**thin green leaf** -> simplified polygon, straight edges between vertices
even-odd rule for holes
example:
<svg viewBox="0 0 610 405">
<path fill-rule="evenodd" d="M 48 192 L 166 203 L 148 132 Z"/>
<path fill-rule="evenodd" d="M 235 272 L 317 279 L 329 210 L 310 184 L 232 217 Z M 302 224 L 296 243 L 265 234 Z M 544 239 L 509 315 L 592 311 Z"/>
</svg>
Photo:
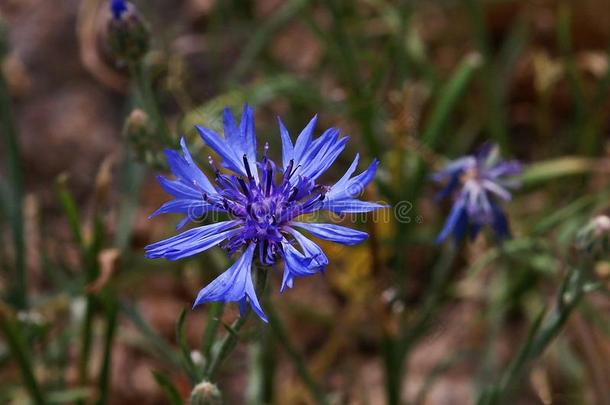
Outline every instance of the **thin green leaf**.
<svg viewBox="0 0 610 405">
<path fill-rule="evenodd" d="M 34 402 L 39 405 L 44 405 L 46 402 L 45 397 L 35 377 L 31 360 L 31 355 L 28 347 L 22 334 L 18 322 L 9 318 L 10 315 L 6 313 L 7 309 L 0 307 L 0 328 L 4 334 L 11 353 L 14 359 L 18 364 L 25 386 Z"/>
<path fill-rule="evenodd" d="M 136 307 L 126 302 L 120 302 L 120 308 L 121 310 L 140 332 L 146 340 L 154 349 L 152 352 L 160 358 L 175 367 L 180 367 L 181 363 L 179 358 L 174 350 L 165 339 L 158 335 L 146 320 L 140 314 Z"/>
<path fill-rule="evenodd" d="M 592 159 L 580 157 L 562 157 L 555 159 L 538 162 L 528 166 L 520 178 L 520 181 L 524 187 L 529 187 L 541 184 L 562 177 L 586 174 L 600 169 L 599 161 Z"/>
<path fill-rule="evenodd" d="M 183 401 L 180 395 L 178 390 L 173 383 L 169 377 L 165 374 L 159 371 L 152 371 L 153 375 L 158 385 L 162 388 L 165 393 L 170 405 L 183 405 Z"/>
<path fill-rule="evenodd" d="M 429 147 L 434 149 L 439 142 L 442 131 L 446 124 L 454 109 L 460 100 L 463 93 L 474 74 L 481 65 L 482 61 L 480 55 L 476 54 L 472 54 L 465 57 L 457 67 L 448 81 L 441 89 L 439 95 L 438 100 L 435 104 L 423 132 L 422 139 L 423 143 Z"/>
<path fill-rule="evenodd" d="M 4 144 L 4 156 L 2 160 L 9 175 L 9 182 L 8 186 L 11 190 L 8 208 L 14 251 L 14 272 L 8 280 L 8 299 L 16 308 L 23 309 L 27 307 L 27 292 L 26 259 L 22 202 L 23 194 L 23 170 L 20 158 L 20 152 L 18 138 L 18 132 L 14 120 L 11 95 L 2 69 L 0 69 L 0 134 L 3 138 Z M 4 30 L 1 34 L 0 42 L 9 41 L 4 36 L 9 34 Z M 0 55 L 0 66 L 2 63 L 5 55 Z"/>
<path fill-rule="evenodd" d="M 247 309 L 245 313 L 234 321 L 231 326 L 223 324 L 228 332 L 220 343 L 217 351 L 210 362 L 206 365 L 206 369 L 204 375 L 206 378 L 211 379 L 215 376 L 221 364 L 238 342 L 239 338 L 238 334 L 240 330 L 246 322 L 251 311 Z"/>
<path fill-rule="evenodd" d="M 297 372 L 317 404 L 322 405 L 328 404 L 326 397 L 316 381 L 311 374 L 302 356 L 293 345 L 281 321 L 270 302 L 269 302 L 266 309 L 267 315 L 271 329 L 276 338 L 277 342 L 283 347 L 294 366 Z"/>
<path fill-rule="evenodd" d="M 210 361 L 210 356 L 212 347 L 215 341 L 216 334 L 218 329 L 219 322 L 224 308 L 224 303 L 220 302 L 215 302 L 210 305 L 210 309 L 208 315 L 208 320 L 204 334 L 202 344 L 202 353 L 206 363 Z"/>
<path fill-rule="evenodd" d="M 108 399 L 110 379 L 110 375 L 112 358 L 112 353 L 114 340 L 118 317 L 119 309 L 117 302 L 112 298 L 108 304 L 106 310 L 106 331 L 104 339 L 104 347 L 102 367 L 99 374 L 98 381 L 98 390 L 100 394 L 100 398 L 97 402 L 98 405 L 102 405 L 106 403 Z"/>
<path fill-rule="evenodd" d="M 47 395 L 48 402 L 52 404 L 63 404 L 72 403 L 85 400 L 90 399 L 94 393 L 92 389 L 86 388 L 76 388 L 72 389 L 69 389 L 58 391 L 49 392 Z"/>
<path fill-rule="evenodd" d="M 195 384 L 199 382 L 203 376 L 194 363 L 192 359 L 184 331 L 184 325 L 187 313 L 186 309 L 183 309 L 179 317 L 179 319 L 176 325 L 176 338 L 181 354 L 181 358 L 183 365 L 184 370 L 189 377 L 192 383 Z"/>
<path fill-rule="evenodd" d="M 257 55 L 267 46 L 273 34 L 302 12 L 312 1 L 310 0 L 290 0 L 283 3 L 273 15 L 265 20 L 262 24 L 258 24 L 256 31 L 252 35 L 250 41 L 248 42 L 229 76 L 231 78 L 236 81 L 240 79 L 245 74 L 256 59 Z"/>
<path fill-rule="evenodd" d="M 311 103 L 320 105 L 325 103 L 314 85 L 291 75 L 278 75 L 259 81 L 248 87 L 231 90 L 211 99 L 191 112 L 187 113 L 180 124 L 181 131 L 187 133 L 192 132 L 195 125 L 200 124 L 218 131 L 222 130 L 222 123 L 219 119 L 225 106 L 234 109 L 240 109 L 245 100 L 254 107 L 263 105 L 280 96 L 307 100 Z"/>
<path fill-rule="evenodd" d="M 77 205 L 74 198 L 67 185 L 67 175 L 64 174 L 59 176 L 56 181 L 56 188 L 59 201 L 67 220 L 75 240 L 80 247 L 84 250 L 84 241 L 82 236 L 80 220 Z"/>
</svg>

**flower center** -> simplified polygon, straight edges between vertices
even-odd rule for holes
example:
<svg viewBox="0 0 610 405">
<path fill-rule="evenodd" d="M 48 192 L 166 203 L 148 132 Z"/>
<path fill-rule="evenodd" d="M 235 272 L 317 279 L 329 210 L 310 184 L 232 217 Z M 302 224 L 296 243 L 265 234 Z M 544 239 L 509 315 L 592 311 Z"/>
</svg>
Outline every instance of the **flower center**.
<svg viewBox="0 0 610 405">
<path fill-rule="evenodd" d="M 210 157 L 210 164 L 215 172 L 218 194 L 214 196 L 204 195 L 204 200 L 237 219 L 243 221 L 243 227 L 228 238 L 224 247 L 232 253 L 251 241 L 258 244 L 260 262 L 267 265 L 273 263 L 284 239 L 282 232 L 289 221 L 300 215 L 312 212 L 320 207 L 328 188 L 318 185 L 311 179 L 299 175 L 292 160 L 283 171 L 279 170 L 274 162 L 266 157 L 266 148 L 261 162 L 257 163 L 258 182 L 252 174 L 247 156 L 242 156 L 247 177 L 221 173 Z"/>
</svg>

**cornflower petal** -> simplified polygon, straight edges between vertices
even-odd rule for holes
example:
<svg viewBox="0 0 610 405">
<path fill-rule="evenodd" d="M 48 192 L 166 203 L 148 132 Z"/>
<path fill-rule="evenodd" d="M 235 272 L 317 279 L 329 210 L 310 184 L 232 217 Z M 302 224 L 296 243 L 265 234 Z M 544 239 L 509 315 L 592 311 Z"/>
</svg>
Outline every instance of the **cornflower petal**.
<svg viewBox="0 0 610 405">
<path fill-rule="evenodd" d="M 326 240 L 347 245 L 355 245 L 367 239 L 368 235 L 367 233 L 342 226 L 333 224 L 315 223 L 291 222 L 292 225 L 306 230 L 314 236 Z"/>
<path fill-rule="evenodd" d="M 266 317 L 257 298 L 252 279 L 251 271 L 253 256 L 256 245 L 252 242 L 238 260 L 227 270 L 200 291 L 193 305 L 193 308 L 206 302 L 215 302 L 213 301 L 249 303 L 254 311 L 264 322 L 268 322 Z"/>
<path fill-rule="evenodd" d="M 289 167 L 290 163 L 294 156 L 294 148 L 288 131 L 281 120 L 278 116 L 278 124 L 280 129 L 280 133 L 282 145 L 282 161 L 283 169 L 285 170 Z"/>
<path fill-rule="evenodd" d="M 314 129 L 317 122 L 318 115 L 315 115 L 301 132 L 297 138 L 294 148 L 294 154 L 292 158 L 298 166 L 301 162 L 301 160 L 308 149 L 311 143 L 312 138 Z"/>
<path fill-rule="evenodd" d="M 459 222 L 465 220 L 462 218 L 467 218 L 467 213 L 464 204 L 463 200 L 458 200 L 453 204 L 452 208 L 444 225 L 443 228 L 437 237 L 436 243 L 440 243 L 444 241 L 454 230 L 456 226 Z"/>
<path fill-rule="evenodd" d="M 240 224 L 238 220 L 231 220 L 198 227 L 191 229 L 173 237 L 148 245 L 145 249 L 147 258 L 157 258 L 162 257 L 171 260 L 175 260 L 194 255 L 218 244 L 228 236 L 232 231 L 227 230 Z"/>
<path fill-rule="evenodd" d="M 318 266 L 312 265 L 313 257 L 308 257 L 299 252 L 298 250 L 288 243 L 282 243 L 285 261 L 284 270 L 284 274 L 280 291 L 283 292 L 286 287 L 292 288 L 293 284 L 294 276 L 301 277 L 309 276 L 317 273 L 322 269 Z"/>
<path fill-rule="evenodd" d="M 247 175 L 242 158 L 235 155 L 234 151 L 230 146 L 225 139 L 221 138 L 219 134 L 208 128 L 198 125 L 196 128 L 204 142 L 220 156 L 223 158 L 223 166 L 243 176 L 247 176 Z"/>
</svg>

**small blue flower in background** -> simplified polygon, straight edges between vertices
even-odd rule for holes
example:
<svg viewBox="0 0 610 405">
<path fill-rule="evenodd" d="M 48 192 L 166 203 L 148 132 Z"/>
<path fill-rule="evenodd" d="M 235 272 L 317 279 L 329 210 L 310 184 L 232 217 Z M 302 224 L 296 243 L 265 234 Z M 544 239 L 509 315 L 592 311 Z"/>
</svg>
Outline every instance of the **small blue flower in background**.
<svg viewBox="0 0 610 405">
<path fill-rule="evenodd" d="M 113 18 L 117 19 L 117 20 L 121 18 L 122 14 L 127 11 L 128 8 L 127 3 L 125 0 L 111 0 L 110 3 L 110 9 L 113 16 Z"/>
<path fill-rule="evenodd" d="M 267 321 L 255 293 L 251 272 L 253 260 L 264 266 L 269 266 L 283 258 L 284 268 L 281 290 L 292 287 L 295 277 L 309 276 L 323 271 L 329 261 L 318 245 L 303 234 L 302 230 L 318 238 L 347 245 L 354 245 L 366 239 L 367 233 L 334 224 L 301 222 L 296 219 L 303 215 L 325 210 L 340 214 L 369 212 L 386 206 L 377 203 L 362 201 L 356 198 L 373 178 L 379 162 L 375 159 L 364 172 L 352 177 L 360 160 L 358 155 L 341 179 L 332 186 L 318 184 L 318 179 L 332 164 L 344 149 L 349 137 L 340 137 L 337 128 L 327 129 L 318 139 L 312 139 L 317 117 L 313 118 L 301 132 L 294 145 L 287 130 L 279 119 L 279 125 L 282 144 L 282 163 L 281 167 L 268 157 L 268 144 L 264 146 L 262 158 L 258 160 L 253 110 L 246 105 L 238 126 L 230 110 L 225 108 L 223 119 L 224 137 L 207 128 L 196 126 L 203 141 L 222 158 L 222 167 L 234 173 L 222 172 L 210 156 L 209 163 L 215 174 L 214 184 L 209 180 L 195 163 L 188 150 L 184 139 L 181 139 L 182 154 L 172 150 L 166 150 L 169 167 L 175 176 L 173 180 L 159 177 L 160 184 L 174 199 L 162 205 L 151 217 L 163 213 L 177 213 L 185 215 L 178 228 L 202 218 L 211 211 L 227 214 L 228 220 L 196 227 L 178 235 L 145 247 L 147 257 L 175 260 L 195 255 L 219 244 L 231 255 L 240 251 L 241 255 L 232 266 L 199 292 L 194 306 L 211 301 L 240 302 L 242 312 L 248 302 L 261 319 Z"/>
<path fill-rule="evenodd" d="M 507 201 L 511 199 L 510 189 L 514 188 L 519 185 L 513 176 L 520 174 L 522 170 L 522 164 L 515 160 L 504 161 L 500 160 L 498 146 L 491 144 L 484 144 L 475 155 L 466 156 L 451 162 L 444 168 L 432 176 L 433 180 L 440 183 L 447 182 L 446 186 L 438 195 L 439 199 L 450 196 L 454 197 L 454 203 L 443 228 L 437 238 L 437 244 L 442 242 L 452 233 L 456 244 L 468 234 L 472 240 L 476 237 L 482 226 L 489 225 L 495 230 L 496 238 L 500 241 L 510 237 L 510 231 L 507 219 L 499 205 L 500 200 Z"/>
</svg>

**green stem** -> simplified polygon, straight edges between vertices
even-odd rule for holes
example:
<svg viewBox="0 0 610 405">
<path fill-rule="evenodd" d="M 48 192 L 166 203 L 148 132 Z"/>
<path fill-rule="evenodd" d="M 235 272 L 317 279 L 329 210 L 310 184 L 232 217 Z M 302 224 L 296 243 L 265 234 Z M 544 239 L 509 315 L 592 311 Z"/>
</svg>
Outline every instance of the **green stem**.
<svg viewBox="0 0 610 405">
<path fill-rule="evenodd" d="M 317 404 L 322 405 L 328 404 L 326 397 L 309 371 L 302 356 L 293 345 L 286 331 L 271 302 L 269 302 L 266 309 L 267 314 L 269 321 L 269 325 L 279 344 L 281 344 L 295 367 L 297 372 Z"/>
<path fill-rule="evenodd" d="M 386 392 L 389 404 L 394 405 L 400 403 L 402 384 L 405 372 L 404 364 L 412 347 L 427 331 L 432 317 L 438 310 L 444 292 L 457 251 L 455 245 L 452 244 L 443 252 L 432 271 L 431 280 L 425 292 L 417 318 L 410 322 L 404 322 L 401 326 L 401 332 L 398 338 L 384 337 L 384 359 L 386 375 Z"/>
<path fill-rule="evenodd" d="M 26 387 L 28 390 L 32 399 L 36 404 L 41 405 L 46 403 L 45 398 L 35 378 L 31 361 L 27 346 L 17 324 L 5 314 L 3 312 L 0 316 L 0 328 L 4 334 L 11 353 L 18 364 Z"/>
<path fill-rule="evenodd" d="M 246 322 L 251 312 L 250 308 L 247 308 L 241 316 L 233 322 L 231 326 L 227 327 L 228 332 L 220 343 L 220 347 L 216 355 L 212 359 L 204 373 L 205 378 L 209 380 L 213 379 L 218 371 L 219 368 L 222 363 L 235 347 L 239 338 L 238 333 Z"/>
<path fill-rule="evenodd" d="M 354 45 L 352 38 L 346 30 L 344 18 L 346 12 L 343 8 L 348 7 L 352 3 L 333 0 L 322 2 L 329 11 L 333 19 L 333 23 L 329 34 L 333 36 L 332 40 L 326 41 L 327 45 L 335 48 L 331 50 L 337 59 L 337 63 L 341 71 L 341 78 L 345 80 L 346 87 L 350 89 L 348 104 L 352 118 L 359 124 L 364 140 L 369 151 L 372 156 L 381 156 L 382 150 L 375 127 L 376 110 L 371 102 L 372 94 L 369 84 L 364 81 L 359 70 L 360 64 L 357 57 L 357 50 Z"/>
<path fill-rule="evenodd" d="M 106 333 L 104 341 L 104 353 L 102 366 L 99 377 L 98 386 L 100 397 L 97 403 L 98 405 L 102 405 L 106 403 L 108 399 L 108 395 L 110 378 L 109 374 L 111 369 L 113 342 L 118 318 L 119 306 L 113 296 L 108 301 L 106 311 Z"/>
<path fill-rule="evenodd" d="M 273 380 L 275 369 L 275 359 L 270 328 L 264 326 L 260 329 L 257 341 L 250 348 L 250 366 L 248 391 L 246 397 L 248 404 L 256 405 L 273 403 Z M 261 268 L 257 274 L 264 275 L 258 279 L 259 288 L 262 292 L 261 301 L 265 309 L 270 305 L 269 290 L 266 286 L 269 269 Z"/>
<path fill-rule="evenodd" d="M 311 0 L 289 0 L 282 5 L 275 13 L 264 21 L 254 32 L 228 76 L 232 81 L 236 82 L 242 79 L 256 60 L 258 55 L 263 51 L 275 33 L 297 16 L 302 15 L 311 2 Z"/>
<path fill-rule="evenodd" d="M 84 387 L 88 384 L 88 372 L 92 341 L 92 332 L 93 322 L 98 300 L 92 293 L 87 293 L 86 303 L 85 316 L 82 326 L 81 333 L 81 343 L 78 364 L 79 384 Z M 81 246 L 85 271 L 85 281 L 86 285 L 90 285 L 98 276 L 99 271 L 98 264 L 98 254 L 101 248 L 102 240 L 102 224 L 98 214 L 94 213 L 94 226 L 93 237 L 90 243 Z M 79 401 L 81 405 L 85 401 Z"/>
<path fill-rule="evenodd" d="M 225 326 L 228 332 L 220 343 L 220 348 L 208 364 L 203 374 L 205 379 L 212 380 L 217 372 L 222 363 L 235 347 L 239 339 L 238 333 L 246 322 L 251 310 L 249 306 L 240 317 L 234 321 L 231 326 Z M 268 271 L 265 269 L 256 270 L 256 285 L 257 295 L 259 296 L 263 295 L 266 288 L 267 277 Z"/>
<path fill-rule="evenodd" d="M 584 271 L 589 271 L 582 266 L 567 276 L 558 293 L 557 304 L 554 311 L 546 322 L 542 322 L 544 311 L 538 316 L 530 328 L 528 335 L 517 355 L 501 377 L 498 383 L 491 386 L 484 390 L 479 397 L 478 404 L 493 405 L 502 403 L 508 393 L 512 391 L 512 387 L 521 377 L 529 364 L 538 358 L 559 334 L 575 308 L 579 305 L 585 295 L 584 285 L 585 281 Z M 565 297 L 569 297 L 567 303 Z"/>
<path fill-rule="evenodd" d="M 404 375 L 404 357 L 401 353 L 400 348 L 400 341 L 396 337 L 389 335 L 384 335 L 382 339 L 382 351 L 385 376 L 384 380 L 387 400 L 387 405 L 399 405 L 401 401 L 401 381 Z"/>
<path fill-rule="evenodd" d="M 179 358 L 171 346 L 164 338 L 157 334 L 150 324 L 145 320 L 136 307 L 133 306 L 126 302 L 121 302 L 119 305 L 121 311 L 133 324 L 136 328 L 146 339 L 145 341 L 150 342 L 150 347 L 149 351 L 174 368 L 178 368 L 182 366 Z"/>
<path fill-rule="evenodd" d="M 503 151 L 507 152 L 509 147 L 508 138 L 506 127 L 506 118 L 504 114 L 503 97 L 501 90 L 500 81 L 494 65 L 489 35 L 483 12 L 481 0 L 465 0 L 466 6 L 469 13 L 472 25 L 478 45 L 484 61 L 483 74 L 485 97 L 487 102 L 488 108 L 487 126 L 491 136 L 499 144 Z"/>
<path fill-rule="evenodd" d="M 144 62 L 140 61 L 129 65 L 129 69 L 135 88 L 135 101 L 137 105 L 145 111 L 152 121 L 156 136 L 160 146 L 168 146 L 173 144 L 173 139 L 171 133 L 161 112 L 154 93 L 149 73 Z"/>
<path fill-rule="evenodd" d="M 18 133 L 15 125 L 12 107 L 12 101 L 6 79 L 0 68 L 0 131 L 3 135 L 4 140 L 6 165 L 11 181 L 12 194 L 10 199 L 11 225 L 15 256 L 15 274 L 8 278 L 10 287 L 9 292 L 9 300 L 17 309 L 25 309 L 27 305 L 27 287 L 26 264 L 22 202 L 23 194 L 23 172 L 20 160 L 20 151 L 18 141 Z M 0 55 L 0 66 L 3 61 L 2 55 Z M 0 38 L 1 42 L 5 38 Z"/>
<path fill-rule="evenodd" d="M 202 345 L 202 354 L 206 362 L 206 364 L 210 361 L 211 351 L 214 342 L 214 338 L 217 332 L 220 321 L 221 316 L 224 308 L 224 303 L 220 302 L 215 302 L 210 305 L 210 309 L 208 315 L 208 320 L 204 334 Z"/>
</svg>

